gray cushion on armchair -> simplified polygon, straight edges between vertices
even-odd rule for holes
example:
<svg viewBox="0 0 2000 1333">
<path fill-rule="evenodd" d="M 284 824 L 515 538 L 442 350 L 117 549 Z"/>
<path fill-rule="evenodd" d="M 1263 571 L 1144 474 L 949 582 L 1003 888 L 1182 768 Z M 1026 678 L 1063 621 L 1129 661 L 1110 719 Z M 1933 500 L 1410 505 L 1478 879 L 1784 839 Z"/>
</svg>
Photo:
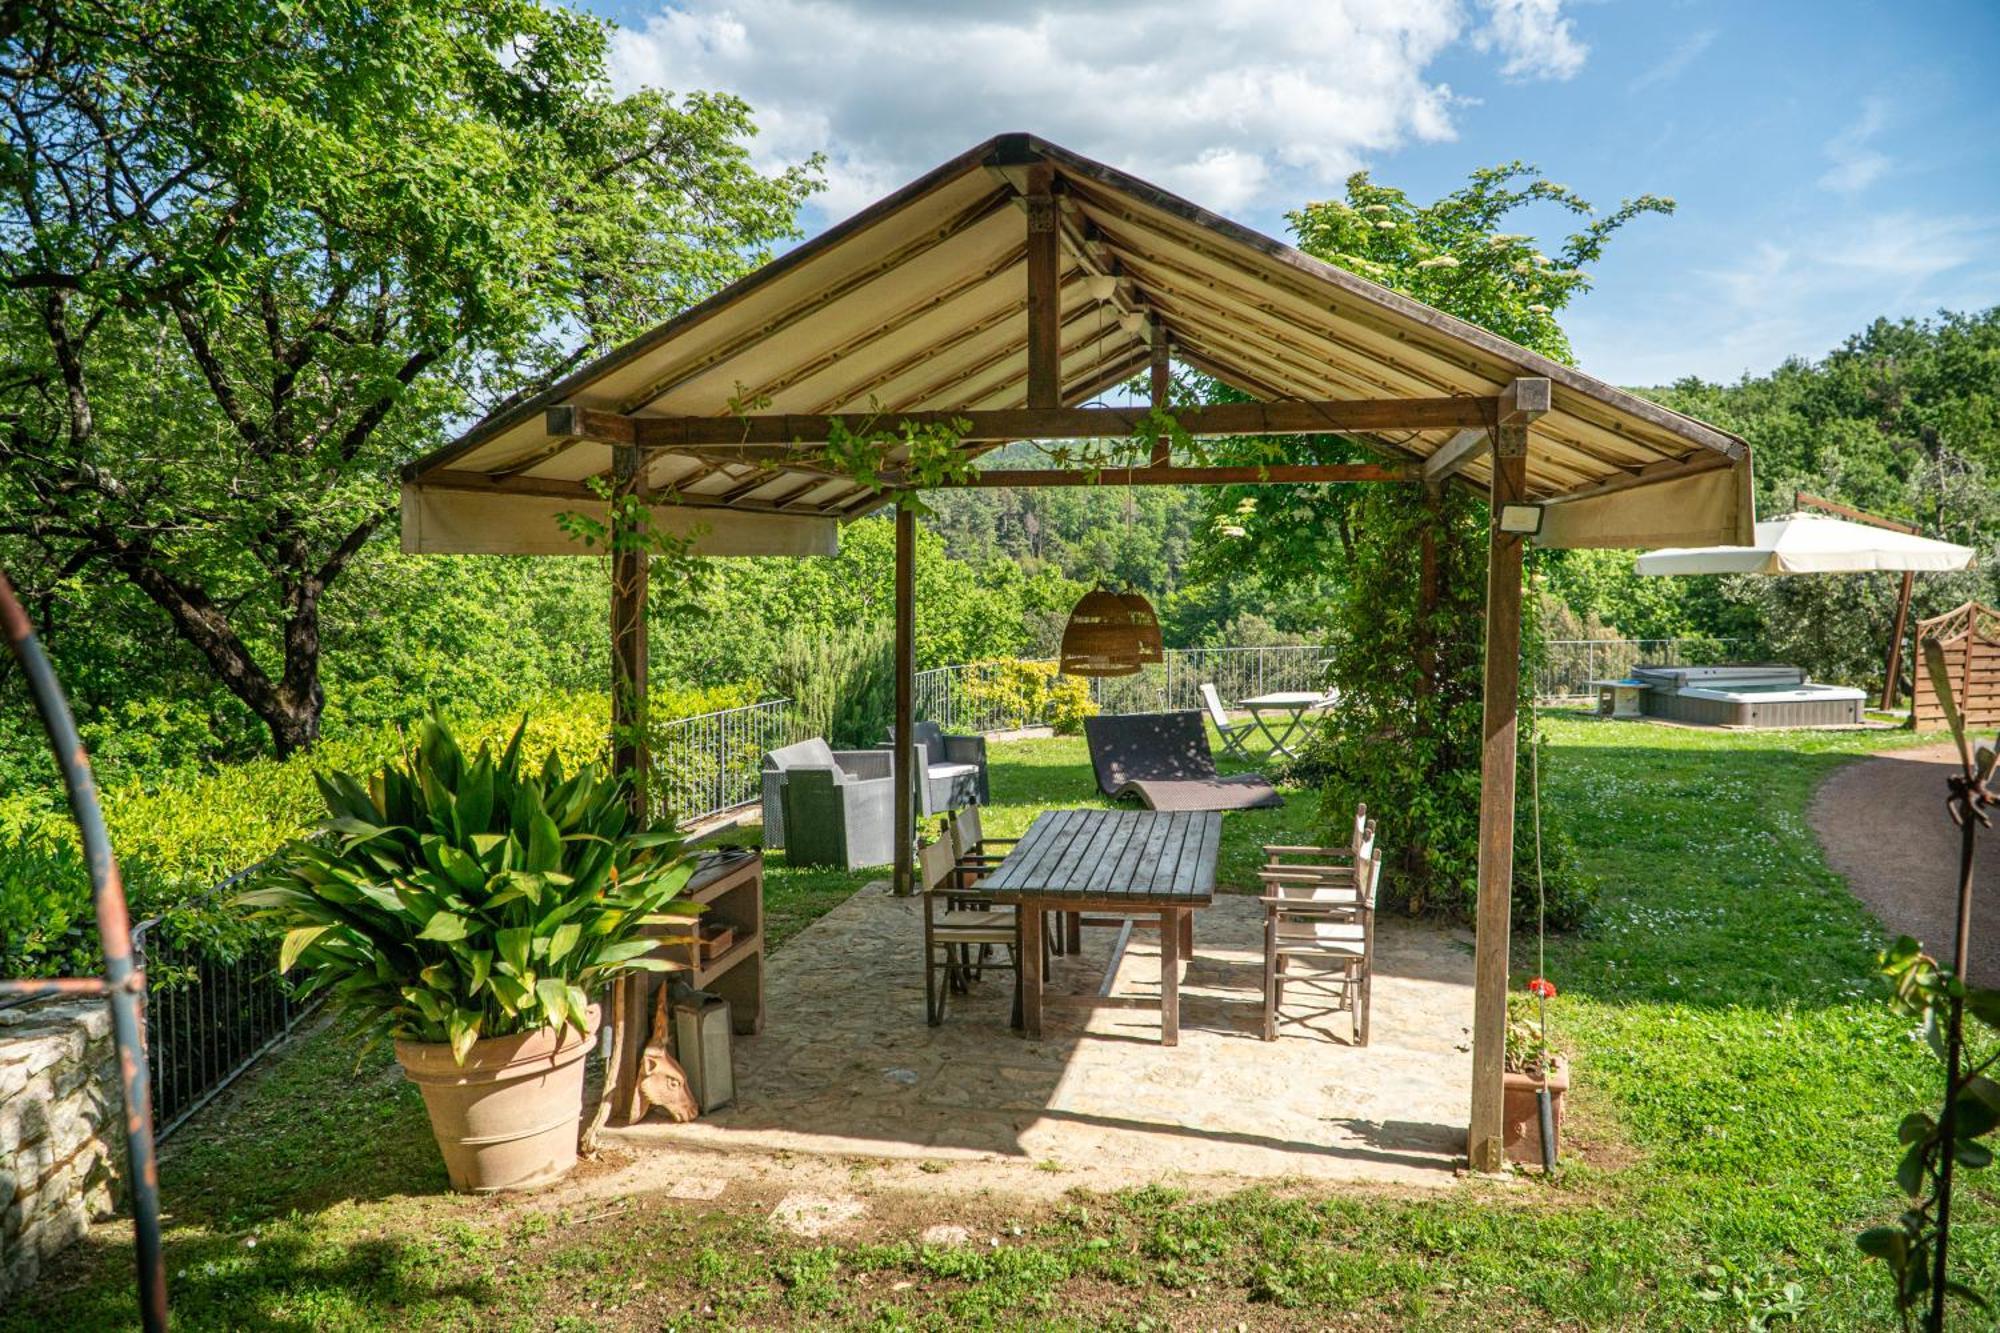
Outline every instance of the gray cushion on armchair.
<svg viewBox="0 0 2000 1333">
<path fill-rule="evenodd" d="M 917 722 L 912 729 L 913 741 L 925 778 L 918 788 L 921 804 L 919 815 L 939 814 L 971 804 L 990 804 L 990 792 L 985 738 L 978 735 L 947 735 L 936 722 Z M 892 728 L 884 747 L 893 745 L 895 736 Z"/>
</svg>

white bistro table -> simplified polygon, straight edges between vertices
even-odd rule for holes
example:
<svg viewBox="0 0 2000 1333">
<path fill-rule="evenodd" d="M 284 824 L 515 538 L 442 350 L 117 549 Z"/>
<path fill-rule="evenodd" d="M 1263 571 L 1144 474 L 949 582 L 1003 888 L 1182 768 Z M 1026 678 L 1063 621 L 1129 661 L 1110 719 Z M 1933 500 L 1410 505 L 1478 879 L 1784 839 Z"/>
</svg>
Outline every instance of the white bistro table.
<svg viewBox="0 0 2000 1333">
<path fill-rule="evenodd" d="M 1257 728 L 1271 743 L 1273 753 L 1296 759 L 1297 753 L 1290 743 L 1310 714 L 1328 705 L 1331 695 L 1312 691 L 1281 691 L 1236 700 L 1237 710 L 1248 712 Z M 1270 719 L 1282 718 L 1283 732 L 1275 730 Z"/>
</svg>

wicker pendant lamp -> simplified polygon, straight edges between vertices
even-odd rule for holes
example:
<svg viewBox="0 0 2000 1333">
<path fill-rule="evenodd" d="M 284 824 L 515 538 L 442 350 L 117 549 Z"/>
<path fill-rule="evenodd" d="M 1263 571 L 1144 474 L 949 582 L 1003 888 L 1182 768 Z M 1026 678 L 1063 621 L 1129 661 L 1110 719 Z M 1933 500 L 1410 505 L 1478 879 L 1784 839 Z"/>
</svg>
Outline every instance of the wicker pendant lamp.
<svg viewBox="0 0 2000 1333">
<path fill-rule="evenodd" d="M 1072 610 L 1061 640 L 1059 669 L 1062 674 L 1091 677 L 1107 677 L 1133 675 L 1140 671 L 1142 650 L 1139 631 L 1130 608 L 1123 597 L 1100 586 L 1085 594 Z"/>
<path fill-rule="evenodd" d="M 1138 650 L 1138 660 L 1141 667 L 1164 662 L 1163 639 L 1158 616 L 1149 600 L 1138 591 L 1129 591 L 1120 596 L 1131 618 Z"/>
</svg>

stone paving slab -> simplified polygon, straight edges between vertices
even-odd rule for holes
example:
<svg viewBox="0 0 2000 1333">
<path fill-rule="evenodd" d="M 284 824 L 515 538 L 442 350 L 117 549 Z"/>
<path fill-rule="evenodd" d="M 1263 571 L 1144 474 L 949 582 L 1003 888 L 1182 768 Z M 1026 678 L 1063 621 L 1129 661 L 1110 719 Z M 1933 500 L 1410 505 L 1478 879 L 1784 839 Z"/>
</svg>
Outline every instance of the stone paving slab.
<svg viewBox="0 0 2000 1333">
<path fill-rule="evenodd" d="M 1380 919 L 1371 1046 L 1351 1048 L 1344 1014 L 1327 1019 L 1321 1032 L 1292 1028 L 1275 1044 L 1260 1041 L 1262 908 L 1253 897 L 1223 895 L 1197 916 L 1195 953 L 1183 974 L 1181 1045 L 1160 1047 L 1156 1014 L 1145 1010 L 1053 1008 L 1041 1040 L 1029 1042 L 1009 1029 L 1010 978 L 995 972 L 955 1001 L 940 1029 L 924 1023 L 920 906 L 877 881 L 813 924 L 769 961 L 766 1032 L 735 1041 L 737 1103 L 690 1125 L 651 1121 L 606 1133 L 610 1142 L 636 1151 L 620 1177 L 625 1188 L 717 1168 L 714 1153 L 739 1154 L 737 1165 L 786 1172 L 803 1158 L 862 1159 L 953 1170 L 954 1185 L 1051 1193 L 1050 1186 L 1116 1189 L 1158 1181 L 1236 1183 L 1287 1178 L 1411 1185 L 1448 1184 L 1463 1148 L 1469 1092 L 1472 955 L 1469 934 L 1387 917 Z M 1116 931 L 1092 929 L 1081 955 L 1054 962 L 1051 989 L 1091 994 L 1102 977 Z M 1150 998 L 1158 992 L 1158 949 L 1149 933 L 1135 933 L 1113 994 Z"/>
</svg>

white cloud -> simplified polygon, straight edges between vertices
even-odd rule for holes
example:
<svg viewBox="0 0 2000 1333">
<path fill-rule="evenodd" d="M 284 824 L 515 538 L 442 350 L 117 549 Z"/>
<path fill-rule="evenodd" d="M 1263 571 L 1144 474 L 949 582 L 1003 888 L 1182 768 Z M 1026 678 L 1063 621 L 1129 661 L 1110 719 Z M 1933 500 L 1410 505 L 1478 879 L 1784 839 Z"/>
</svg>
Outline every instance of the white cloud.
<svg viewBox="0 0 2000 1333">
<path fill-rule="evenodd" d="M 1497 50 L 1505 59 L 1500 72 L 1510 79 L 1568 80 L 1582 69 L 1590 48 L 1576 38 L 1570 19 L 1562 14 L 1563 0 L 1481 0 L 1489 15 L 1488 24 L 1474 38 L 1478 50 Z"/>
<path fill-rule="evenodd" d="M 1875 141 L 1888 126 L 1891 106 L 1886 98 L 1876 96 L 1865 99 L 1859 118 L 1824 143 L 1823 152 L 1832 164 L 1819 179 L 1820 186 L 1838 193 L 1853 194 L 1864 189 L 1883 175 L 1891 165 L 1890 159 L 1875 146 Z"/>
<path fill-rule="evenodd" d="M 1651 87 L 1668 84 L 1679 78 L 1714 42 L 1719 35 L 1717 30 L 1711 28 L 1697 31 L 1677 45 L 1662 58 L 1631 82 L 1628 91 L 1636 93 Z"/>
<path fill-rule="evenodd" d="M 828 189 L 816 202 L 826 218 L 844 217 L 935 164 L 1001 130 L 1027 130 L 1174 188 L 1224 212 L 1283 206 L 1324 194 L 1371 158 L 1413 142 L 1450 140 L 1458 98 L 1428 68 L 1448 49 L 1467 40 L 1501 55 L 1505 73 L 1568 77 L 1585 58 L 1555 0 L 1482 0 L 1488 21 L 1473 34 L 1463 0 L 1217 0 L 1199 7 L 1169 0 L 1114 0 L 1084 8 L 916 3 L 912 0 L 678 0 L 639 26 L 613 35 L 612 65 L 617 88 L 724 89 L 746 97 L 762 129 L 756 151 L 767 164 L 827 153 Z"/>
</svg>

